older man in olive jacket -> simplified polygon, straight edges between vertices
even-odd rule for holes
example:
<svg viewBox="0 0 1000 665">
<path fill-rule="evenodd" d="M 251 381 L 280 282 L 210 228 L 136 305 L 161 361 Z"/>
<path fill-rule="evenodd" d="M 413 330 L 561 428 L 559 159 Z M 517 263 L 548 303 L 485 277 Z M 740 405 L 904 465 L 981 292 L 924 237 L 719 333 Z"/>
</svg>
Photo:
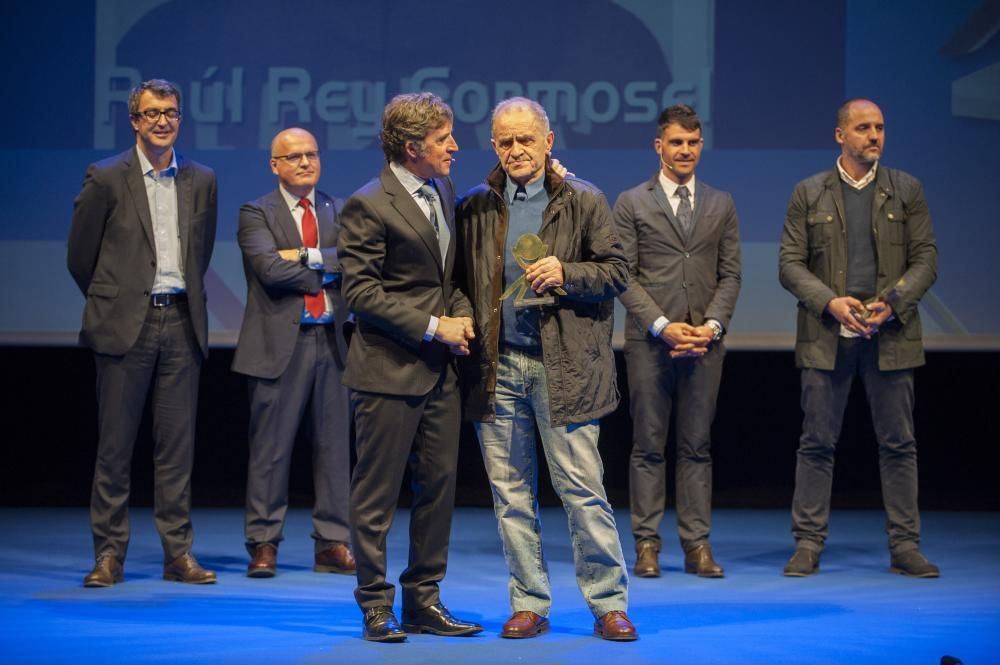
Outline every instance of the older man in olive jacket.
<svg viewBox="0 0 1000 665">
<path fill-rule="evenodd" d="M 599 418 L 615 409 L 619 401 L 611 342 L 614 297 L 626 289 L 628 273 L 623 251 L 612 226 L 608 205 L 602 193 L 584 180 L 560 177 L 552 168 L 548 155 L 554 139 L 544 109 L 530 99 L 514 98 L 500 103 L 494 111 L 492 144 L 501 162 L 483 184 L 469 192 L 459 205 L 457 219 L 466 292 L 473 305 L 477 333 L 463 377 L 467 417 L 474 421 L 494 496 L 494 503 L 508 568 L 512 615 L 502 628 L 503 638 L 533 637 L 547 630 L 551 592 L 541 547 L 537 495 L 536 424 L 539 430 L 553 482 L 569 517 L 578 584 L 595 618 L 594 633 L 608 640 L 634 640 L 637 634 L 627 615 L 627 575 L 614 518 L 603 487 L 603 468 L 598 449 Z M 542 251 L 520 260 L 517 256 L 530 234 L 538 234 Z"/>
</svg>

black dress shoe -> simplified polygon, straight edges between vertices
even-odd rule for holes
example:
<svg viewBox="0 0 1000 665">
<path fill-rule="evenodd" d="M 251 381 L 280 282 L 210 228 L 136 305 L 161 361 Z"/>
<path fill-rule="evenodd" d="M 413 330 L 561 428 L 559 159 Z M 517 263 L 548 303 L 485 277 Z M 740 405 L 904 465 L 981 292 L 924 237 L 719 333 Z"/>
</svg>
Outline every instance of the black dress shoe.
<svg viewBox="0 0 1000 665">
<path fill-rule="evenodd" d="M 406 634 L 401 628 L 390 606 L 379 606 L 367 609 L 364 613 L 364 619 L 363 638 L 368 641 L 387 642 L 401 642 L 406 640 Z"/>
<path fill-rule="evenodd" d="M 425 632 L 445 636 L 461 636 L 472 635 L 480 632 L 484 629 L 478 624 L 461 621 L 454 617 L 445 606 L 439 603 L 411 612 L 404 611 L 403 620 L 403 629 L 409 633 L 420 633 Z"/>
<path fill-rule="evenodd" d="M 812 575 L 818 572 L 819 568 L 819 561 L 820 553 L 813 550 L 804 548 L 796 548 L 792 556 L 784 568 L 783 575 L 790 577 L 803 577 Z"/>
<path fill-rule="evenodd" d="M 918 549 L 911 549 L 891 557 L 891 563 L 890 572 L 902 575 L 920 578 L 936 578 L 940 576 L 940 571 L 938 567 L 928 561 Z"/>
</svg>

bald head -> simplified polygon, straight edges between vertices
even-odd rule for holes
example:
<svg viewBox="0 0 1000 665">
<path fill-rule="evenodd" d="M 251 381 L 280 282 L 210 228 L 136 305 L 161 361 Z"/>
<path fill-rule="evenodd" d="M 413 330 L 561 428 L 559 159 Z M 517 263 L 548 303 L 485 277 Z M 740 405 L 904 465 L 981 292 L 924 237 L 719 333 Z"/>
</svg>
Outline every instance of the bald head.
<svg viewBox="0 0 1000 665">
<path fill-rule="evenodd" d="M 885 141 L 884 122 L 882 112 L 876 104 L 867 99 L 852 99 L 844 103 L 838 111 L 838 125 L 835 131 L 835 139 L 842 149 L 840 164 L 854 179 L 859 179 L 865 175 L 881 157 Z"/>
<path fill-rule="evenodd" d="M 307 196 L 315 187 L 319 179 L 321 171 L 318 148 L 315 137 L 303 128 L 289 128 L 277 134 L 272 141 L 270 165 L 273 173 L 278 176 L 280 183 L 290 194 L 300 197 Z"/>
<path fill-rule="evenodd" d="M 837 115 L 837 127 L 843 129 L 847 128 L 852 111 L 873 110 L 881 115 L 881 111 L 875 103 L 867 99 L 861 98 L 854 98 L 846 101 L 838 108 Z"/>
</svg>

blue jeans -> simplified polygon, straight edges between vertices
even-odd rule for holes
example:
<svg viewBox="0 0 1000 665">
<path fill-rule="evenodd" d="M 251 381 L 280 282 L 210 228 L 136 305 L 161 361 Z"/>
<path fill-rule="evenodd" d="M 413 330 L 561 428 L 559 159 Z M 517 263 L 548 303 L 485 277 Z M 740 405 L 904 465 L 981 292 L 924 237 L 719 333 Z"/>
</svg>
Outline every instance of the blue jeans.
<svg viewBox="0 0 1000 665">
<path fill-rule="evenodd" d="M 502 351 L 498 363 L 495 423 L 476 422 L 476 429 L 493 494 L 499 532 L 510 577 L 508 584 L 512 611 L 531 611 L 547 617 L 551 604 L 551 591 L 545 558 L 542 552 L 537 485 L 537 461 L 534 431 L 537 424 L 553 484 L 567 514 L 573 550 L 577 583 L 594 616 L 599 618 L 609 611 L 626 611 L 628 578 L 614 516 L 603 486 L 603 465 L 598 450 L 599 423 L 595 420 L 585 424 L 555 427 L 550 424 L 549 395 L 541 356 L 507 348 Z"/>
</svg>

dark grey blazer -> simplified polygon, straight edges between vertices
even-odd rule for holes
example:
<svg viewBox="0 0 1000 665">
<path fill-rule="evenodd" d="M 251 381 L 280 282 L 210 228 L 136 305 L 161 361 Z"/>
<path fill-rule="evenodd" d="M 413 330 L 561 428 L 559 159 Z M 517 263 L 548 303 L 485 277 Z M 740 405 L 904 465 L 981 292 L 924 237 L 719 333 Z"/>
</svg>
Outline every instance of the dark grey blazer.
<svg viewBox="0 0 1000 665">
<path fill-rule="evenodd" d="M 80 343 L 102 354 L 123 355 L 133 346 L 139 335 L 148 309 L 156 267 L 155 247 L 150 211 L 136 146 L 120 154 L 89 166 L 81 192 L 76 199 L 68 242 L 67 267 L 86 299 L 80 336 Z M 182 264 L 192 326 L 203 355 L 208 353 L 208 320 L 204 279 L 214 247 L 217 216 L 217 187 L 214 171 L 177 154 L 178 170 L 175 181 Z"/>
<path fill-rule="evenodd" d="M 364 186 L 346 202 L 342 214 L 338 247 L 343 273 L 343 292 L 346 302 L 357 318 L 357 326 L 351 341 L 344 383 L 354 390 L 396 395 L 424 396 L 434 387 L 451 358 L 448 348 L 437 341 L 423 342 L 430 316 L 472 316 L 471 305 L 453 279 L 457 234 L 453 232 L 451 244 L 442 264 L 437 238 L 427 218 L 387 165 L 379 175 Z M 449 178 L 435 180 L 447 224 L 454 230 L 455 191 Z"/>
<path fill-rule="evenodd" d="M 713 188 L 696 179 L 694 221 L 690 237 L 686 237 L 658 181 L 658 173 L 649 180 L 621 194 L 614 207 L 614 221 L 628 261 L 631 278 L 629 288 L 619 297 L 628 312 L 625 328 L 625 340 L 643 340 L 649 337 L 648 328 L 662 315 L 671 321 L 685 321 L 701 326 L 707 318 L 716 319 L 727 329 L 735 307 L 741 284 L 741 254 L 737 216 L 731 195 Z"/>
<path fill-rule="evenodd" d="M 236 372 L 264 379 L 274 379 L 281 375 L 287 366 L 296 345 L 302 312 L 304 293 L 317 294 L 322 287 L 323 273 L 280 258 L 277 251 L 303 246 L 300 234 L 281 192 L 277 189 L 264 196 L 241 206 L 238 233 L 247 284 L 247 302 L 232 368 Z M 314 194 L 320 249 L 324 249 L 324 267 L 326 272 L 340 273 L 336 252 L 339 202 L 318 190 Z M 331 298 L 338 333 L 329 338 L 343 341 L 342 326 L 346 319 L 347 311 L 337 283 L 326 286 Z M 342 352 L 333 354 L 338 360 L 346 356 Z"/>
</svg>

